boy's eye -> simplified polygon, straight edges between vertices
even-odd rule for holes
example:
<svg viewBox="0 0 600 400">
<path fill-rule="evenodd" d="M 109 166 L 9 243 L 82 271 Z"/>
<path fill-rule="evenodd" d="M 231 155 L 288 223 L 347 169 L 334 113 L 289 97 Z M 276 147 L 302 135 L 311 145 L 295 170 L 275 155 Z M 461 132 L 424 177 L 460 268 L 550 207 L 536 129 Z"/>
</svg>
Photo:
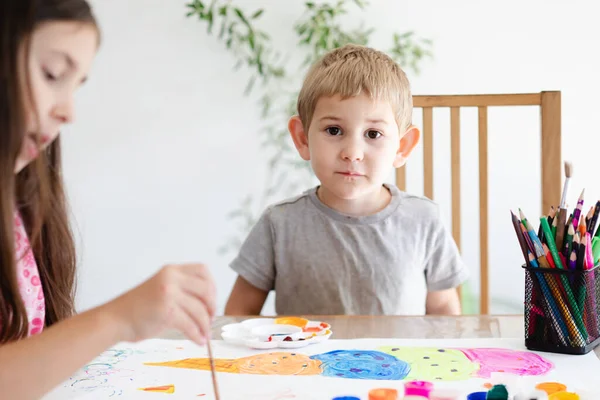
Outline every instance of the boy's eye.
<svg viewBox="0 0 600 400">
<path fill-rule="evenodd" d="M 377 131 L 371 130 L 366 133 L 366 136 L 371 139 L 376 139 L 381 136 L 381 133 Z"/>
<path fill-rule="evenodd" d="M 326 127 L 326 132 L 333 136 L 337 136 L 341 134 L 341 129 L 337 127 L 328 127 L 327 129 Z"/>
</svg>

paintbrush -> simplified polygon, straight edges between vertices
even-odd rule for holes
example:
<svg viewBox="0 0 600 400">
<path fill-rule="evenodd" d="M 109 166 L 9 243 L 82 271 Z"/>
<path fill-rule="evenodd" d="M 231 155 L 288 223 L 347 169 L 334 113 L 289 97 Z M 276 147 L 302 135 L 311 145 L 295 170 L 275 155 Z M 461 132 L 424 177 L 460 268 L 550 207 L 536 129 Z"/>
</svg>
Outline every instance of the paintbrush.
<svg viewBox="0 0 600 400">
<path fill-rule="evenodd" d="M 212 377 L 214 394 L 216 400 L 220 400 L 219 392 L 216 377 L 216 373 L 212 351 L 210 342 L 210 338 L 207 338 L 207 346 Z"/>
<path fill-rule="evenodd" d="M 566 204 L 566 200 L 568 189 L 569 182 L 572 175 L 572 164 L 567 161 L 564 164 L 565 180 L 561 199 L 558 212 L 558 217 L 557 232 L 555 240 L 555 243 L 558 249 L 563 249 L 563 240 L 565 232 L 565 226 L 567 213 Z"/>
</svg>

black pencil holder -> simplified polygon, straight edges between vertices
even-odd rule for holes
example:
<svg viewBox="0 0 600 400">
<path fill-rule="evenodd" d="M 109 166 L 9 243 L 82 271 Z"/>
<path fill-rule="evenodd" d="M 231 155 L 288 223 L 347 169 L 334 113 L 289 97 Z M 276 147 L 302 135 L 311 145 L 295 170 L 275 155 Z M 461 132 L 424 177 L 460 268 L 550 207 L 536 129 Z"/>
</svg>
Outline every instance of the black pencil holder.
<svg viewBox="0 0 600 400">
<path fill-rule="evenodd" d="M 599 308 L 600 304 L 600 269 L 597 264 L 593 269 L 573 271 L 569 270 L 541 268 L 524 265 L 525 275 L 525 300 L 524 304 L 525 344 L 529 350 L 568 354 L 586 354 L 596 347 L 600 342 Z"/>
</svg>

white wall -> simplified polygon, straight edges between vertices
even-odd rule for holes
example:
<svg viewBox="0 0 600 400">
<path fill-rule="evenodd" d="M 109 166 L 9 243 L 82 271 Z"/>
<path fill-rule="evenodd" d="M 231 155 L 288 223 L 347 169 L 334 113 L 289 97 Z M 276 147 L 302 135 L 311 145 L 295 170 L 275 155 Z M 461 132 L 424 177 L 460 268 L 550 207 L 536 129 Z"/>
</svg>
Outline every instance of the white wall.
<svg viewBox="0 0 600 400">
<path fill-rule="evenodd" d="M 78 120 L 64 132 L 66 178 L 74 214 L 81 262 L 78 308 L 85 309 L 106 301 L 150 276 L 164 263 L 197 260 L 209 264 L 219 286 L 219 306 L 222 311 L 235 276 L 226 266 L 231 256 L 222 256 L 216 251 L 235 228 L 226 216 L 247 193 L 260 193 L 266 164 L 256 136 L 261 123 L 253 99 L 242 96 L 248 75 L 231 71 L 235 60 L 218 40 L 205 34 L 205 25 L 185 17 L 185 0 L 94 0 L 93 4 L 103 30 L 103 42 L 90 80 L 78 97 Z M 595 182 L 596 99 L 600 84 L 596 74 L 600 67 L 597 44 L 600 33 L 593 15 L 582 3 L 537 0 L 496 2 L 424 0 L 414 1 L 373 0 L 366 13 L 354 12 L 347 17 L 350 24 L 366 23 L 378 28 L 371 45 L 386 50 L 394 30 L 412 30 L 434 41 L 434 59 L 426 64 L 420 76 L 411 76 L 414 94 L 534 92 L 544 90 L 561 90 L 563 94 L 563 156 L 576 162 L 569 200 L 572 205 L 584 183 L 586 187 L 586 206 L 600 198 L 600 186 Z M 490 110 L 490 204 L 492 296 L 509 298 L 513 306 L 494 304 L 493 312 L 518 312 L 522 299 L 521 256 L 509 220 L 509 208 L 523 207 L 531 219 L 540 215 L 538 115 L 532 108 L 514 111 Z M 463 140 L 463 239 L 464 256 L 477 278 L 478 254 L 476 243 L 478 232 L 476 111 L 468 110 L 462 114 Z M 262 27 L 275 36 L 277 44 L 291 51 L 296 43 L 291 26 L 303 10 L 303 0 L 243 0 L 245 10 L 267 8 Z M 449 161 L 448 112 L 436 112 L 435 195 L 449 217 Z M 419 149 L 409 165 L 409 190 L 422 194 L 421 154 Z M 271 301 L 264 312 L 273 312 Z"/>
</svg>

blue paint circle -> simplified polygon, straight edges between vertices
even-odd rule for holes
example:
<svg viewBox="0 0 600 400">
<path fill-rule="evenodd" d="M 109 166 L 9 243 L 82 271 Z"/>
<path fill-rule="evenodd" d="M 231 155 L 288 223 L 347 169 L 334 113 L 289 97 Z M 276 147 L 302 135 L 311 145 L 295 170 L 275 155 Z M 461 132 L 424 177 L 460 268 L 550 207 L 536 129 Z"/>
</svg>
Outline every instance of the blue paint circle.
<svg viewBox="0 0 600 400">
<path fill-rule="evenodd" d="M 321 367 L 324 376 L 357 379 L 386 380 L 402 380 L 410 373 L 410 365 L 404 361 L 398 359 L 391 355 L 377 351 L 367 350 L 336 350 L 330 352 L 311 356 L 310 358 L 321 361 Z"/>
<path fill-rule="evenodd" d="M 360 398 L 352 396 L 343 396 L 341 397 L 336 397 L 331 400 L 361 400 Z"/>
<path fill-rule="evenodd" d="M 486 400 L 487 394 L 487 392 L 475 392 L 473 393 L 472 393 L 467 396 L 467 400 Z"/>
</svg>

